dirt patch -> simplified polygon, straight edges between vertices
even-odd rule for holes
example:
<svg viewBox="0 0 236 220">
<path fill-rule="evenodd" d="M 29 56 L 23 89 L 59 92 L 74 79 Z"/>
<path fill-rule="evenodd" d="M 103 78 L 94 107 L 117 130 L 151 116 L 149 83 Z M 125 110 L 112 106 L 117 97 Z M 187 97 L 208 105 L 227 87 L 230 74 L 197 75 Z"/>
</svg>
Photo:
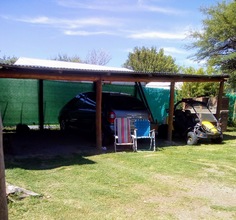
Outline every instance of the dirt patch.
<svg viewBox="0 0 236 220">
<path fill-rule="evenodd" d="M 173 216 L 173 218 L 182 219 L 236 219 L 236 186 L 228 186 L 214 182 L 206 181 L 208 180 L 197 181 L 189 179 L 163 175 L 159 174 L 154 177 L 157 181 L 161 182 L 171 189 L 168 195 L 157 194 L 156 196 L 148 197 L 148 196 L 144 198 L 145 203 L 154 203 L 158 204 L 157 211 L 163 214 Z"/>
</svg>

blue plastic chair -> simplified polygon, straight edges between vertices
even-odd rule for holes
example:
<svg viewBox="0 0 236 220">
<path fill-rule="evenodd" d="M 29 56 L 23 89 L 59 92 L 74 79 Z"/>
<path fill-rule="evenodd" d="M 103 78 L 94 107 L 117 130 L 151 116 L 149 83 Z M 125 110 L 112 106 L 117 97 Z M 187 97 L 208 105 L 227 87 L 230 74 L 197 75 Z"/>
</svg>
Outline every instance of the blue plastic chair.
<svg viewBox="0 0 236 220">
<path fill-rule="evenodd" d="M 134 122 L 134 127 L 135 127 L 134 131 L 135 141 L 135 151 L 137 151 L 137 140 L 140 139 L 150 139 L 150 146 L 149 150 L 151 150 L 153 146 L 153 151 L 157 150 L 156 149 L 155 142 L 155 129 L 150 130 L 150 124 L 149 120 L 145 119 L 136 119 Z"/>
</svg>

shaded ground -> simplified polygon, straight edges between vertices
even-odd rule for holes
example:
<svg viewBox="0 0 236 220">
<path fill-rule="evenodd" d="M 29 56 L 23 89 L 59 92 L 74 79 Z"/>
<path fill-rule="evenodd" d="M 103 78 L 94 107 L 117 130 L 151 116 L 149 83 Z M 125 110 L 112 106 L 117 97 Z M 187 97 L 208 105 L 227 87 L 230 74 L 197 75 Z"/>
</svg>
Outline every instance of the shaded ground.
<svg viewBox="0 0 236 220">
<path fill-rule="evenodd" d="M 43 131 L 31 130 L 27 132 L 18 133 L 14 132 L 6 132 L 3 134 L 4 152 L 5 155 L 9 155 L 17 157 L 25 157 L 38 156 L 51 157 L 60 155 L 64 156 L 72 154 L 88 155 L 92 155 L 100 153 L 96 146 L 96 142 L 95 138 L 90 136 L 87 134 L 79 134 L 75 132 L 67 133 L 63 133 L 58 130 L 45 130 Z M 171 143 L 166 140 L 156 137 L 156 148 L 158 148 L 176 145 L 180 146 L 186 144 L 184 139 L 173 137 L 173 142 Z M 149 150 L 149 139 L 145 140 L 138 140 L 138 150 Z M 111 143 L 105 145 L 106 150 L 101 153 L 109 152 L 114 152 L 114 146 L 112 140 Z M 227 135 L 224 135 L 224 140 L 234 139 L 235 137 Z M 118 150 L 132 151 L 132 149 L 125 147 L 126 148 L 119 148 Z M 205 143 L 209 142 L 210 145 L 212 143 L 204 140 Z"/>
<path fill-rule="evenodd" d="M 94 137 L 89 136 L 89 134 L 79 134 L 75 132 L 67 133 L 63 133 L 58 130 L 43 130 L 45 131 L 30 130 L 30 131 L 18 133 L 14 132 L 7 132 L 3 134 L 4 146 L 4 151 L 5 155 L 11 155 L 16 157 L 20 157 L 43 156 L 48 157 L 61 155 L 65 156 L 71 154 L 93 155 L 100 153 L 96 147 L 96 141 Z M 138 140 L 138 150 L 149 150 L 149 139 L 147 140 Z M 106 151 L 103 152 L 114 152 L 114 146 L 112 140 L 109 144 L 106 144 Z M 157 139 L 156 140 L 156 146 L 161 146 L 166 145 L 166 141 Z M 121 150 L 132 151 L 132 149 L 126 147 L 118 149 Z"/>
<path fill-rule="evenodd" d="M 4 151 L 4 155 L 9 155 L 21 157 L 36 156 L 53 156 L 62 155 L 66 156 L 66 155 L 75 153 L 78 154 L 96 154 L 97 152 L 95 140 L 88 136 L 80 135 L 73 133 L 62 133 L 56 130 L 46 130 L 41 132 L 39 131 L 31 131 L 23 133 L 17 133 L 13 132 L 9 133 L 3 133 Z"/>
</svg>

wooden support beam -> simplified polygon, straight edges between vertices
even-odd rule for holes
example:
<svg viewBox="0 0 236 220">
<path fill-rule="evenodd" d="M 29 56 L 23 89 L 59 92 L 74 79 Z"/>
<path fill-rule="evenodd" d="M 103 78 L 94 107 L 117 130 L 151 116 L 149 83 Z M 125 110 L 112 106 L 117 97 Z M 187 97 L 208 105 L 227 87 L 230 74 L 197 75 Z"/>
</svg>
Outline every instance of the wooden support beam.
<svg viewBox="0 0 236 220">
<path fill-rule="evenodd" d="M 171 82 L 170 89 L 170 93 L 169 108 L 168 126 L 168 141 L 172 141 L 172 135 L 173 121 L 174 107 L 174 103 L 175 87 L 175 82 Z"/>
<path fill-rule="evenodd" d="M 5 173 L 4 157 L 3 150 L 3 129 L 1 115 L 0 116 L 0 219 L 3 220 L 7 220 L 8 218 L 8 210 L 7 203 L 6 190 Z"/>
<path fill-rule="evenodd" d="M 224 88 L 224 81 L 221 81 L 220 83 L 218 97 L 217 103 L 216 118 L 218 119 L 220 118 L 220 114 L 222 107 L 222 99 Z"/>
<path fill-rule="evenodd" d="M 28 67 L 6 66 L 0 66 L 0 78 L 32 79 L 53 80 L 81 81 L 92 81 L 94 82 L 99 80 L 103 81 L 134 82 L 217 82 L 227 79 L 228 75 L 221 75 L 208 76 L 196 75 L 174 74 L 156 73 L 134 72 L 130 71 L 126 72 L 118 71 L 84 70 L 57 69 L 42 67 L 44 68 L 34 67 Z"/>
<path fill-rule="evenodd" d="M 96 145 L 99 151 L 101 152 L 102 150 L 102 82 L 103 81 L 100 80 L 96 81 Z"/>
</svg>

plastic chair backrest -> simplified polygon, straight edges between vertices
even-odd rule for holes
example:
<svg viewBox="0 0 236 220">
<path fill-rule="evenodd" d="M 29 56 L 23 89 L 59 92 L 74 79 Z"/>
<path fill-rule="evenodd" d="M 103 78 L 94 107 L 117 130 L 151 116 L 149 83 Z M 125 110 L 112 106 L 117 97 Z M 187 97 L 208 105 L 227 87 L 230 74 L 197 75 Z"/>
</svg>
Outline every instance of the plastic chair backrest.
<svg viewBox="0 0 236 220">
<path fill-rule="evenodd" d="M 143 119 L 136 119 L 134 123 L 134 125 L 137 130 L 136 133 L 138 138 L 139 137 L 149 137 L 150 135 L 150 124 L 149 120 Z"/>
<path fill-rule="evenodd" d="M 130 123 L 130 119 L 128 118 L 116 118 L 115 121 L 115 135 L 119 136 L 118 137 L 118 143 L 130 143 L 131 141 L 131 134 Z"/>
</svg>

